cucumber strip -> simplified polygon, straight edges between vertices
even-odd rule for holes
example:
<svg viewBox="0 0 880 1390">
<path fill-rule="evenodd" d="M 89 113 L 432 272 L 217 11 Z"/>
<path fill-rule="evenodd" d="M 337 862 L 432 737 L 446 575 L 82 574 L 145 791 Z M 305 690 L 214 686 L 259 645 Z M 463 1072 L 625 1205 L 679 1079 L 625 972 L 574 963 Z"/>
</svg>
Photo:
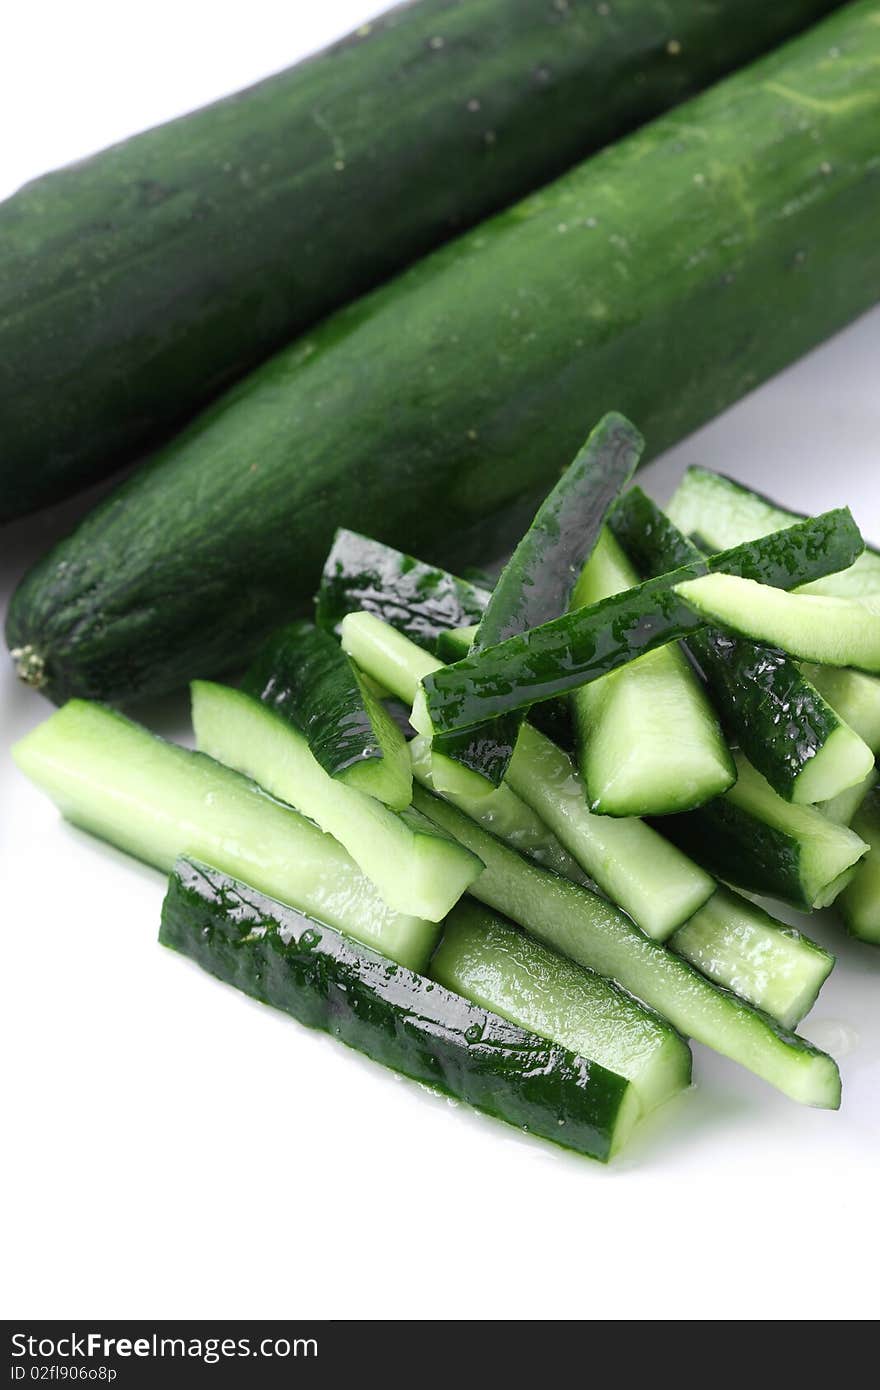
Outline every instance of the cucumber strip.
<svg viewBox="0 0 880 1390">
<path fill-rule="evenodd" d="M 842 885 L 838 879 L 866 854 L 866 845 L 852 830 L 829 821 L 815 806 L 797 806 L 781 799 L 739 751 L 735 753 L 738 780 L 726 794 L 696 811 L 663 820 L 661 830 L 713 875 L 750 892 L 777 898 L 805 909 L 828 905 Z"/>
<path fill-rule="evenodd" d="M 452 663 L 467 655 L 471 650 L 478 629 L 476 625 L 468 625 L 447 630 L 439 634 L 436 643 L 436 654 L 444 663 Z"/>
<path fill-rule="evenodd" d="M 794 1029 L 811 1009 L 834 964 L 834 956 L 795 929 L 778 921 L 756 904 L 721 885 L 705 905 L 673 937 L 670 946 L 715 983 L 730 990 L 776 1019 L 784 1027 Z"/>
<path fill-rule="evenodd" d="M 580 1153 L 606 1161 L 622 1145 L 641 1111 L 636 1089 L 623 1078 L 462 999 L 439 984 L 400 966 L 318 922 L 209 867 L 181 860 L 172 873 L 162 911 L 159 942 L 193 959 L 211 974 L 310 1027 L 326 1031 L 380 1063 L 514 1125 Z"/>
<path fill-rule="evenodd" d="M 678 955 L 647 936 L 616 907 L 586 889 L 537 867 L 494 839 L 455 808 L 415 786 L 413 803 L 426 815 L 454 835 L 482 859 L 486 867 L 469 891 L 482 902 L 518 922 L 532 935 L 573 960 L 613 980 L 660 1013 L 681 1032 L 740 1063 L 794 1099 L 807 1104 L 837 1109 L 840 1097 L 840 1075 L 832 1059 L 730 993 L 720 990 Z"/>
<path fill-rule="evenodd" d="M 851 776 L 852 761 L 869 757 L 865 748 L 858 745 L 859 737 L 787 654 L 711 628 L 690 635 L 688 644 L 707 681 L 724 727 L 756 768 L 782 797 L 800 804 L 827 800 L 842 790 Z M 642 575 L 647 579 L 700 559 L 702 553 L 639 488 L 631 488 L 611 514 L 609 526 Z"/>
<path fill-rule="evenodd" d="M 571 697 L 578 765 L 585 784 L 590 809 L 606 816 L 660 815 L 692 809 L 726 790 L 735 779 L 735 768 L 715 714 L 682 649 L 670 643 L 573 692 Z M 606 527 L 581 575 L 572 597 L 572 608 L 587 607 L 639 584 L 639 577 L 610 530 Z"/>
<path fill-rule="evenodd" d="M 835 797 L 819 804 L 818 808 L 827 817 L 838 825 L 851 826 L 857 811 L 878 781 L 878 773 L 876 767 L 872 767 L 865 778 L 859 783 L 841 792 Z"/>
<path fill-rule="evenodd" d="M 333 637 L 302 620 L 278 631 L 264 644 L 242 682 L 242 689 L 257 698 L 303 733 L 317 762 L 333 778 L 381 800 L 395 810 L 402 810 L 411 801 L 411 772 L 404 736 Z"/>
<path fill-rule="evenodd" d="M 472 900 L 463 899 L 450 915 L 429 969 L 432 977 L 447 988 L 520 1026 L 591 1059 L 632 1083 L 645 1114 L 690 1085 L 691 1055 L 687 1043 L 671 1027 L 608 981 L 536 941 L 506 919 Z"/>
<path fill-rule="evenodd" d="M 192 682 L 192 719 L 200 751 L 251 779 L 275 797 L 292 806 L 338 840 L 392 909 L 434 922 L 441 921 L 481 870 L 481 863 L 446 836 L 439 837 L 419 816 L 398 815 L 368 794 L 331 778 L 313 755 L 303 734 L 261 701 L 244 692 L 209 682 Z"/>
<path fill-rule="evenodd" d="M 717 573 L 675 584 L 675 592 L 699 614 L 740 635 L 779 647 L 796 657 L 835 667 L 852 667 L 870 673 L 880 672 L 880 595 L 854 599 L 815 595 L 793 594 L 737 576 Z"/>
<path fill-rule="evenodd" d="M 486 720 L 571 691 L 652 650 L 689 635 L 706 624 L 675 592 L 675 585 L 716 569 L 784 587 L 842 568 L 860 552 L 864 544 L 848 509 L 841 509 L 722 553 L 611 597 L 594 606 L 572 612 L 423 677 L 424 700 L 414 705 L 413 724 L 421 734 L 467 729 Z"/>
<path fill-rule="evenodd" d="M 283 901 L 339 928 L 410 968 L 423 969 L 437 940 L 436 924 L 391 910 L 340 844 L 296 812 L 278 804 L 238 774 L 205 756 L 171 744 L 104 706 L 73 699 L 14 746 L 13 755 L 21 770 L 50 796 L 68 820 L 167 873 L 181 854 L 202 859 Z"/>
<path fill-rule="evenodd" d="M 845 924 L 852 935 L 863 941 L 880 946 L 880 792 L 875 788 L 865 800 L 854 817 L 853 828 L 869 846 L 869 853 L 858 865 L 850 883 L 844 887 L 839 899 L 839 905 Z"/>
<path fill-rule="evenodd" d="M 723 550 L 788 527 L 803 518 L 803 514 L 781 507 L 770 499 L 725 476 L 698 466 L 691 466 L 686 471 L 667 509 L 668 516 L 685 535 L 699 534 L 713 550 Z M 852 564 L 838 572 L 816 579 L 803 587 L 806 592 L 842 597 L 860 597 L 871 594 L 880 594 L 880 551 L 867 546 Z"/>
<path fill-rule="evenodd" d="M 854 670 L 808 665 L 804 667 L 805 673 L 842 720 L 852 728 L 867 744 L 876 756 L 880 751 L 880 679 Z"/>
<path fill-rule="evenodd" d="M 491 596 L 491 591 L 353 531 L 339 529 L 324 566 L 316 601 L 316 623 L 339 637 L 344 616 L 357 611 L 367 611 L 437 655 L 436 641 L 448 629 L 478 624 Z"/>
<path fill-rule="evenodd" d="M 566 610 L 579 572 L 592 551 L 609 510 L 635 470 L 645 444 L 640 434 L 626 418 L 614 412 L 604 415 L 543 503 L 502 571 L 473 639 L 474 654 L 558 616 Z M 487 778 L 495 786 L 499 785 L 509 765 L 525 710 L 521 709 L 508 716 L 489 721 L 465 733 L 439 733 L 435 740 L 436 752 L 451 757 Z"/>
<path fill-rule="evenodd" d="M 574 730 L 568 701 L 564 699 L 546 701 L 533 707 L 529 713 L 529 721 L 555 743 L 569 751 L 574 749 Z M 471 648 L 476 630 L 474 625 L 449 630 L 439 634 L 436 644 L 437 655 L 445 662 L 452 663 L 467 655 Z"/>
</svg>

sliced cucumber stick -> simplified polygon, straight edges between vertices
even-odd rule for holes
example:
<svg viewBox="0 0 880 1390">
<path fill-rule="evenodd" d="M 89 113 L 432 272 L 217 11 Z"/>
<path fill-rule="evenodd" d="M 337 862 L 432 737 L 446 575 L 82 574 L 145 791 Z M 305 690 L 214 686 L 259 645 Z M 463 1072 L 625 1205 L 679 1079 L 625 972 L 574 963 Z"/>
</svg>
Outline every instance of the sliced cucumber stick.
<svg viewBox="0 0 880 1390">
<path fill-rule="evenodd" d="M 869 846 L 869 854 L 859 863 L 851 880 L 840 896 L 839 904 L 845 922 L 852 935 L 871 944 L 880 945 L 880 792 L 876 789 L 869 794 L 854 818 L 853 828 Z"/>
<path fill-rule="evenodd" d="M 609 982 L 531 938 L 507 920 L 470 899 L 463 899 L 450 915 L 429 969 L 432 977 L 447 988 L 537 1034 L 593 1060 L 632 1082 L 645 1114 L 688 1086 L 691 1079 L 691 1056 L 687 1043 L 668 1025 Z"/>
<path fill-rule="evenodd" d="M 880 751 L 880 679 L 855 670 L 809 665 L 804 667 L 805 673 L 835 711 L 863 740 L 876 756 Z"/>
<path fill-rule="evenodd" d="M 867 776 L 859 783 L 840 793 L 834 798 L 820 803 L 818 807 L 826 817 L 839 825 L 851 827 L 856 814 L 867 796 L 878 782 L 878 773 L 876 767 L 872 767 Z"/>
</svg>

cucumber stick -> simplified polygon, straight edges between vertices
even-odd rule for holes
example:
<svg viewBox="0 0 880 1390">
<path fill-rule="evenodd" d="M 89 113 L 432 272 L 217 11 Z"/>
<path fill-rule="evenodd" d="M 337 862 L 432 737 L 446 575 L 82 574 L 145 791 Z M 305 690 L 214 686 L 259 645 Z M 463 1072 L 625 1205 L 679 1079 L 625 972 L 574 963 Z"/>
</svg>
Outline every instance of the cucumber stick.
<svg viewBox="0 0 880 1390">
<path fill-rule="evenodd" d="M 867 797 L 853 819 L 853 829 L 869 847 L 868 854 L 858 865 L 850 883 L 844 887 L 839 900 L 839 905 L 848 930 L 858 939 L 880 946 L 880 795 L 875 788 Z"/>
<path fill-rule="evenodd" d="M 604 815 L 625 816 L 658 815 L 692 809 L 726 790 L 735 778 L 735 769 L 717 720 L 698 679 L 680 647 L 670 643 L 575 691 L 571 696 L 579 770 L 584 781 L 591 810 Z M 572 608 L 586 607 L 639 584 L 639 577 L 611 532 L 606 529 L 579 579 L 572 598 Z"/>
<path fill-rule="evenodd" d="M 592 1057 L 602 1065 L 631 1082 L 646 1113 L 691 1084 L 691 1056 L 687 1043 L 667 1024 L 610 983 L 528 936 L 506 919 L 467 897 L 451 913 L 430 966 L 431 976 L 446 988 L 580 1055 Z"/>
<path fill-rule="evenodd" d="M 305 737 L 264 703 L 242 691 L 208 682 L 192 683 L 192 718 L 199 750 L 246 776 L 277 798 L 293 806 L 342 844 L 391 909 L 436 922 L 443 918 L 481 870 L 480 862 L 407 810 L 399 816 L 371 796 L 330 777 L 311 752 Z"/>
<path fill-rule="evenodd" d="M 390 909 L 340 844 L 297 813 L 278 804 L 238 774 L 203 755 L 170 744 L 108 708 L 73 700 L 21 740 L 12 752 L 23 772 L 50 796 L 68 820 L 167 873 L 181 854 L 197 857 L 346 932 L 411 968 L 424 968 L 439 933 L 434 923 Z"/>
<path fill-rule="evenodd" d="M 435 252 L 287 347 L 240 384 L 98 507 L 27 575 L 11 605 L 7 638 L 28 678 L 58 702 L 72 694 L 117 698 L 169 690 L 243 660 L 312 593 L 337 526 L 352 526 L 454 568 L 501 555 L 516 540 L 542 493 L 582 442 L 584 424 L 613 405 L 637 423 L 656 453 L 682 437 L 873 304 L 880 281 L 880 181 L 876 177 L 880 42 L 875 0 L 857 0 L 798 38 L 585 161 L 539 191 Z M 410 74 L 431 73 L 448 119 L 481 121 L 479 150 L 513 170 L 521 166 L 521 145 L 488 122 L 495 115 L 472 84 L 487 75 L 479 50 L 468 48 L 467 93 L 453 101 L 441 61 L 459 47 L 423 50 Z M 371 150 L 402 138 L 410 123 L 379 82 L 385 115 L 377 128 L 366 115 Z M 539 43 L 513 47 L 499 45 L 516 93 L 532 86 Z M 300 274 L 307 235 L 290 242 L 296 216 L 276 221 L 285 274 Z M 605 17 L 580 4 L 566 6 L 584 33 L 619 31 L 616 0 Z M 394 218 L 418 216 L 424 185 L 402 197 L 400 169 L 386 185 Z M 32 368 L 13 350 L 2 358 L 45 394 L 48 368 L 43 336 Z M 236 255 L 251 255 L 274 304 L 287 301 L 254 245 L 249 235 L 235 234 Z M 432 207 L 438 171 L 420 136 L 404 167 L 427 179 Z M 553 147 L 546 122 L 530 102 L 521 128 L 542 151 Z M 562 125 L 567 130 L 592 86 L 577 79 L 564 101 Z M 308 184 L 307 200 L 320 225 L 313 245 L 329 243 L 327 209 Z M 607 65 L 601 69 L 609 100 L 638 86 Z M 347 240 L 364 238 L 363 220 L 349 211 L 331 222 Z M 190 245 L 204 283 L 205 227 L 194 221 Z M 329 169 L 333 143 L 309 115 L 310 136 Z M 378 271 L 389 271 L 389 216 L 383 208 Z M 116 359 L 97 379 L 126 382 L 124 418 L 129 418 L 128 376 Z M 309 256 L 315 284 L 333 285 L 335 273 Z M 688 49 L 667 52 L 668 33 L 656 53 L 675 70 Z M 540 23 L 554 29 L 560 9 L 540 0 Z M 729 32 L 749 34 L 742 5 L 734 6 Z M 64 382 L 75 382 L 89 355 L 78 348 Z M 260 319 L 237 301 L 225 324 Z M 49 300 L 52 341 L 68 342 Z M 107 321 L 101 297 L 88 317 L 91 328 Z M 480 188 L 483 175 L 472 168 L 461 186 Z M 200 381 L 210 375 L 203 352 L 195 352 Z M 176 374 L 165 371 L 159 394 L 175 388 Z M 145 641 L 144 614 L 162 612 Z M 168 217 L 183 200 L 165 199 L 158 210 Z M 333 186 L 346 199 L 348 165 Z M 167 305 L 137 282 L 145 303 Z M 366 157 L 371 187 L 379 166 Z M 574 52 L 562 26 L 562 54 Z M 23 459 L 6 437 L 7 457 Z M 472 7 L 456 6 L 457 25 Z"/>
<path fill-rule="evenodd" d="M 858 810 L 878 781 L 878 773 L 876 767 L 872 767 L 864 780 L 841 792 L 836 797 L 818 804 L 818 808 L 827 817 L 838 825 L 851 826 Z"/>
<path fill-rule="evenodd" d="M 657 1011 L 682 1033 L 732 1058 L 799 1102 L 836 1109 L 840 1096 L 839 1074 L 833 1060 L 728 992 L 719 990 L 683 959 L 643 933 L 617 908 L 581 887 L 537 867 L 498 842 L 452 806 L 415 787 L 413 804 L 481 857 L 486 867 L 470 890 L 481 902 L 511 918 L 552 949 L 616 982 Z"/>
<path fill-rule="evenodd" d="M 805 673 L 835 711 L 867 744 L 876 755 L 880 752 L 880 679 L 856 671 L 845 669 L 806 665 Z"/>
<path fill-rule="evenodd" d="M 159 941 L 195 961 L 213 975 L 311 1027 L 324 1030 L 382 1064 L 526 1130 L 595 1158 L 606 1160 L 624 1143 L 642 1109 L 635 1089 L 626 1080 L 475 1005 L 293 909 L 212 868 L 180 860 L 172 873 L 162 911 Z"/>
</svg>

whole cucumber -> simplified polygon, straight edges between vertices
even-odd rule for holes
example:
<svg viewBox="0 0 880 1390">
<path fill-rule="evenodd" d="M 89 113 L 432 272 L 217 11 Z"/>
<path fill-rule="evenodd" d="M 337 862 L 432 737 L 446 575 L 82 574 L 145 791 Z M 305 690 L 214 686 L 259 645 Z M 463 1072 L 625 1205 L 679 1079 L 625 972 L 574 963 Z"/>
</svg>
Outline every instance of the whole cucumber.
<svg viewBox="0 0 880 1390">
<path fill-rule="evenodd" d="M 332 317 L 241 383 L 103 503 L 26 577 L 11 604 L 7 633 L 23 674 L 58 701 L 74 693 L 112 699 L 162 691 L 243 660 L 260 639 L 312 593 L 337 526 L 350 526 L 450 567 L 486 559 L 513 540 L 594 419 L 613 407 L 637 422 L 653 453 L 685 435 L 880 298 L 880 2 L 860 0 L 774 53 L 593 157 L 546 188 L 432 254 L 397 279 Z"/>
</svg>

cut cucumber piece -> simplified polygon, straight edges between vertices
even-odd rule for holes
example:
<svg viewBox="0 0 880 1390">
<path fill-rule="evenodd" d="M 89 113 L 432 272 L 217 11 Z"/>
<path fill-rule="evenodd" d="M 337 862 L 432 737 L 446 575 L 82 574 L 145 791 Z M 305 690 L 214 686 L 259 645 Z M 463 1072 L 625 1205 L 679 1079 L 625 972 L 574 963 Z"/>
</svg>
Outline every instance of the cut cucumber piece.
<svg viewBox="0 0 880 1390">
<path fill-rule="evenodd" d="M 793 594 L 737 576 L 715 573 L 677 584 L 675 590 L 698 614 L 738 634 L 781 648 L 791 655 L 829 666 L 853 667 L 871 673 L 880 672 L 880 595 L 854 599 L 815 595 Z"/>
<path fill-rule="evenodd" d="M 672 938 L 671 947 L 717 984 L 723 986 L 775 1018 L 786 1028 L 795 1028 L 812 1007 L 833 966 L 835 957 L 797 930 L 778 921 L 753 902 L 721 886 L 711 898 Z"/>
<path fill-rule="evenodd" d="M 16 744 L 13 754 L 23 773 L 50 795 L 68 820 L 168 873 L 181 853 L 199 858 L 367 943 L 402 964 L 423 970 L 439 933 L 434 923 L 390 909 L 341 845 L 299 814 L 275 802 L 240 775 L 205 756 L 171 744 L 104 706 L 74 699 Z"/>
<path fill-rule="evenodd" d="M 704 675 L 725 728 L 752 763 L 782 797 L 800 804 L 830 799 L 845 787 L 859 738 L 802 672 L 798 664 L 784 653 L 711 628 L 692 633 L 687 643 Z M 610 527 L 645 579 L 703 559 L 699 550 L 639 488 L 630 489 L 610 515 Z"/>
<path fill-rule="evenodd" d="M 808 665 L 804 667 L 805 673 L 842 720 L 858 734 L 877 756 L 880 751 L 880 679 L 854 670 Z"/>
<path fill-rule="evenodd" d="M 278 631 L 263 645 L 242 683 L 243 690 L 256 697 L 305 735 L 314 757 L 330 776 L 381 800 L 397 811 L 411 802 L 411 772 L 404 736 L 333 637 L 302 620 Z"/>
<path fill-rule="evenodd" d="M 549 738 L 567 751 L 574 751 L 574 731 L 568 699 L 545 701 L 533 707 L 528 714 L 530 722 Z M 467 655 L 472 646 L 476 627 L 470 626 L 449 630 L 440 634 L 436 643 L 437 654 L 444 662 L 452 663 Z"/>
<path fill-rule="evenodd" d="M 685 535 L 698 535 L 707 542 L 712 550 L 720 551 L 783 529 L 802 519 L 802 514 L 782 507 L 766 497 L 727 477 L 698 466 L 691 466 L 685 473 L 667 509 L 668 515 Z M 805 592 L 844 597 L 854 597 L 880 593 L 880 552 L 867 546 L 850 566 L 802 586 Z"/>
<path fill-rule="evenodd" d="M 716 876 L 747 891 L 776 898 L 806 909 L 828 905 L 841 886 L 839 879 L 867 852 L 864 842 L 851 829 L 833 823 L 816 807 L 794 805 L 780 798 L 740 752 L 736 752 L 737 782 L 726 794 L 696 811 L 661 821 L 661 831 Z"/>
<path fill-rule="evenodd" d="M 329 776 L 312 753 L 304 735 L 266 704 L 242 691 L 209 682 L 192 683 L 192 718 L 199 750 L 252 779 L 272 795 L 294 807 L 341 843 L 392 909 L 436 922 L 443 918 L 481 870 L 481 862 L 407 810 L 399 816 L 374 798 Z"/>
<path fill-rule="evenodd" d="M 845 790 L 832 799 L 820 803 L 818 808 L 831 820 L 838 825 L 851 826 L 857 811 L 878 781 L 878 771 L 873 766 L 863 781 Z"/>
<path fill-rule="evenodd" d="M 734 765 L 716 717 L 695 674 L 680 647 L 671 644 L 643 656 L 616 671 L 575 691 L 571 697 L 578 763 L 592 811 L 611 816 L 661 815 L 691 809 L 727 790 L 735 778 Z M 610 530 L 605 528 L 572 594 L 572 608 L 585 607 L 638 585 L 639 577 Z"/>
<path fill-rule="evenodd" d="M 589 1056 L 633 1084 L 645 1114 L 687 1087 L 692 1079 L 690 1047 L 672 1028 L 608 981 L 534 940 L 506 919 L 465 898 L 451 913 L 430 966 L 431 976 L 447 988 L 521 1026 L 580 1055 Z"/>
<path fill-rule="evenodd" d="M 482 902 L 518 922 L 532 935 L 567 957 L 613 980 L 660 1013 L 682 1033 L 730 1057 L 801 1103 L 831 1108 L 839 1106 L 840 1082 L 835 1062 L 806 1041 L 790 1033 L 734 995 L 716 987 L 677 954 L 645 935 L 616 907 L 586 889 L 537 867 L 500 843 L 452 806 L 415 786 L 413 804 L 481 857 L 486 867 L 469 891 Z"/>
<path fill-rule="evenodd" d="M 342 936 L 328 926 L 279 903 L 210 867 L 181 861 L 172 874 L 163 907 L 159 939 L 166 946 L 188 956 L 213 975 L 311 1027 L 326 1031 L 382 1064 L 530 1132 L 592 1157 L 606 1161 L 624 1142 L 641 1110 L 636 1090 L 626 1080 L 467 1001 L 443 987 Z"/>
<path fill-rule="evenodd" d="M 880 946 L 880 791 L 874 789 L 865 800 L 854 817 L 853 828 L 869 847 L 868 855 L 859 863 L 849 884 L 844 887 L 839 899 L 839 904 L 845 924 L 852 935 L 863 941 Z"/>
<path fill-rule="evenodd" d="M 714 556 L 698 564 L 682 568 L 586 608 L 578 609 L 423 677 L 424 703 L 414 705 L 413 723 L 421 734 L 466 730 L 489 719 L 570 692 L 653 650 L 705 626 L 705 621 L 675 593 L 675 585 L 717 569 L 785 588 L 840 568 L 862 551 L 863 542 L 848 510 L 844 508 Z"/>
</svg>

